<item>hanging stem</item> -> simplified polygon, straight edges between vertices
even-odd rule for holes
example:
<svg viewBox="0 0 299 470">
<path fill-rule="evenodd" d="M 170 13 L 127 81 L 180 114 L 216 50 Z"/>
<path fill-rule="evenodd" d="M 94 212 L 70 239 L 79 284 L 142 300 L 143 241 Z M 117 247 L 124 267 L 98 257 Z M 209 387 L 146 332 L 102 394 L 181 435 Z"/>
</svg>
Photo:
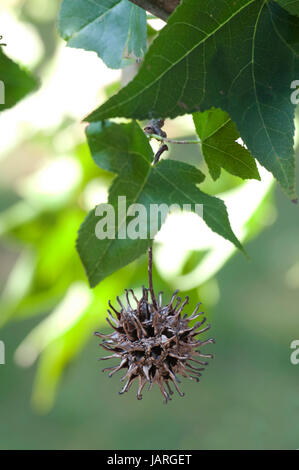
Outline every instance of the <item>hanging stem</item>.
<svg viewBox="0 0 299 470">
<path fill-rule="evenodd" d="M 164 152 L 168 150 L 167 145 L 162 141 L 167 139 L 167 135 L 162 129 L 164 122 L 161 118 L 157 120 L 152 120 L 145 129 L 146 135 L 153 135 L 157 136 L 162 143 L 156 154 L 153 162 L 153 166 L 158 163 L 161 156 Z M 148 250 L 148 266 L 149 288 L 151 297 L 154 308 L 158 311 L 158 306 L 154 291 L 153 285 L 152 274 L 152 246 L 150 246 Z M 159 134 L 150 134 L 148 133 L 153 130 L 155 130 L 155 132 L 159 132 Z"/>
<path fill-rule="evenodd" d="M 152 301 L 154 308 L 156 309 L 158 308 L 153 286 L 152 273 L 152 246 L 150 246 L 148 250 L 148 270 L 149 284 L 149 288 Z"/>
</svg>

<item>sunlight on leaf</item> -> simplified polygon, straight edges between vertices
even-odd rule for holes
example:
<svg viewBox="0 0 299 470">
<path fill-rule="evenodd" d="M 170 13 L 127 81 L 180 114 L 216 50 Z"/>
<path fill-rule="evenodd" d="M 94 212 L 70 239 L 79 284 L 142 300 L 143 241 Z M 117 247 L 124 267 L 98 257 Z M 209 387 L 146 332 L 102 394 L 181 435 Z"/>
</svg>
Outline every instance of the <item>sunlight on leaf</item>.
<svg viewBox="0 0 299 470">
<path fill-rule="evenodd" d="M 222 238 L 210 233 L 200 219 L 195 219 L 193 214 L 184 214 L 180 215 L 171 215 L 156 238 L 157 243 L 155 260 L 159 270 L 164 279 L 171 280 L 173 286 L 180 285 L 182 289 L 189 289 L 199 286 L 211 279 L 223 266 L 236 251 L 235 247 Z M 255 235 L 261 231 L 264 226 L 267 213 L 272 204 L 267 199 L 273 188 L 274 181 L 270 174 L 261 168 L 263 183 L 253 182 L 245 182 L 237 188 L 220 195 L 229 209 L 232 226 L 241 242 L 245 242 L 253 234 Z M 195 268 L 186 274 L 182 275 L 182 269 L 191 250 L 205 250 L 206 253 Z M 255 217 L 258 210 L 262 210 L 259 217 L 254 219 L 254 224 L 250 224 L 251 218 Z"/>
<path fill-rule="evenodd" d="M 142 58 L 146 50 L 146 12 L 127 0 L 96 0 L 87 4 L 86 0 L 64 0 L 61 9 L 59 17 L 59 30 L 61 35 L 67 42 L 68 46 L 96 52 L 110 68 L 120 68 L 132 62 L 129 58 L 133 53 L 133 58 Z"/>
</svg>

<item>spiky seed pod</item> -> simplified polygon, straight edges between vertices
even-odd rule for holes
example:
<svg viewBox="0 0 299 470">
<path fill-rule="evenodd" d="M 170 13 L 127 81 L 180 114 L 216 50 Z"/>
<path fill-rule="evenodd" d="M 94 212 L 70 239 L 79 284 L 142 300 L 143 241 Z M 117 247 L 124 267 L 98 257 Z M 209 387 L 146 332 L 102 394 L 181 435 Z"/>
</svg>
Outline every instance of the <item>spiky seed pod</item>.
<svg viewBox="0 0 299 470">
<path fill-rule="evenodd" d="M 110 371 L 109 377 L 122 369 L 127 369 L 125 375 L 121 378 L 121 382 L 126 381 L 125 385 L 119 393 L 122 394 L 128 391 L 134 381 L 138 377 L 139 385 L 136 399 L 142 399 L 142 391 L 147 382 L 150 390 L 154 382 L 158 385 L 164 398 L 165 404 L 173 393 L 170 386 L 171 381 L 180 396 L 184 396 L 179 387 L 180 381 L 177 376 L 179 375 L 199 382 L 199 377 L 207 364 L 206 359 L 213 358 L 213 354 L 203 354 L 198 348 L 210 343 L 215 343 L 213 338 L 201 341 L 195 337 L 211 328 L 209 324 L 198 330 L 206 321 L 206 317 L 192 325 L 188 324 L 203 314 L 203 312 L 198 312 L 201 304 L 197 305 L 190 317 L 182 313 L 189 300 L 187 296 L 183 303 L 180 297 L 176 297 L 179 291 L 175 291 L 170 301 L 166 306 L 162 306 L 162 292 L 159 293 L 158 301 L 149 302 L 149 290 L 143 287 L 143 295 L 139 301 L 132 290 L 126 292 L 127 305 L 126 306 L 117 298 L 120 309 L 115 309 L 109 300 L 109 305 L 116 317 L 108 310 L 107 322 L 115 331 L 107 335 L 98 332 L 94 333 L 105 340 L 99 345 L 112 354 L 99 359 L 104 360 L 112 358 L 120 358 L 120 364 L 114 367 L 107 367 L 102 371 Z M 135 306 L 130 303 L 133 299 Z"/>
</svg>

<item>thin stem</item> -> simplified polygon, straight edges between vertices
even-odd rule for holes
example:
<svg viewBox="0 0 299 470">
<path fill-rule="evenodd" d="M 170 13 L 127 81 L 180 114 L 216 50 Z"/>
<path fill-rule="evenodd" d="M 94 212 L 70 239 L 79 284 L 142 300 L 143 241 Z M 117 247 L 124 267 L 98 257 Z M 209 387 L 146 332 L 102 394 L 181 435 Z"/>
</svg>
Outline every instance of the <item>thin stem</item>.
<svg viewBox="0 0 299 470">
<path fill-rule="evenodd" d="M 150 246 L 148 250 L 148 267 L 149 285 L 150 294 L 151 296 L 153 305 L 155 309 L 158 309 L 157 302 L 155 295 L 153 286 L 152 273 L 152 246 Z"/>
<path fill-rule="evenodd" d="M 200 144 L 201 142 L 202 141 L 198 139 L 186 140 L 177 140 L 160 136 L 157 134 L 145 134 L 147 135 L 149 139 L 155 139 L 161 142 L 166 142 L 176 144 L 184 144 L 182 145 L 189 144 Z"/>
<path fill-rule="evenodd" d="M 162 140 L 167 138 L 167 135 L 162 129 L 165 120 L 161 120 L 157 119 L 159 120 L 151 121 L 145 129 L 150 131 L 155 125 L 156 132 L 160 132 L 162 135 L 154 134 L 145 134 L 148 135 L 157 135 L 162 141 L 160 147 L 156 153 L 154 158 L 153 165 L 155 165 L 158 163 L 161 156 L 164 152 L 168 150 L 167 145 Z M 148 267 L 149 285 L 149 289 L 153 305 L 156 310 L 158 310 L 158 306 L 154 291 L 153 285 L 152 274 L 152 244 L 148 250 Z"/>
</svg>

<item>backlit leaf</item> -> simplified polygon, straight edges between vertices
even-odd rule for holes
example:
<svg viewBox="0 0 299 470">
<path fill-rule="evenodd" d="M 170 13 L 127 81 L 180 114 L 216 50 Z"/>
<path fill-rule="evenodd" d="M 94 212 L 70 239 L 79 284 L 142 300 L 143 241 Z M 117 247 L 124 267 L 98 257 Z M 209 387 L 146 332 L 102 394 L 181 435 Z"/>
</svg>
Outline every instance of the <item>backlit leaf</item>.
<svg viewBox="0 0 299 470">
<path fill-rule="evenodd" d="M 146 50 L 146 12 L 142 9 L 127 0 L 64 0 L 60 11 L 58 28 L 61 36 L 66 40 L 68 46 L 96 52 L 110 68 L 119 68 L 129 64 L 128 58 L 130 54 L 135 58 L 142 58 Z"/>
</svg>

